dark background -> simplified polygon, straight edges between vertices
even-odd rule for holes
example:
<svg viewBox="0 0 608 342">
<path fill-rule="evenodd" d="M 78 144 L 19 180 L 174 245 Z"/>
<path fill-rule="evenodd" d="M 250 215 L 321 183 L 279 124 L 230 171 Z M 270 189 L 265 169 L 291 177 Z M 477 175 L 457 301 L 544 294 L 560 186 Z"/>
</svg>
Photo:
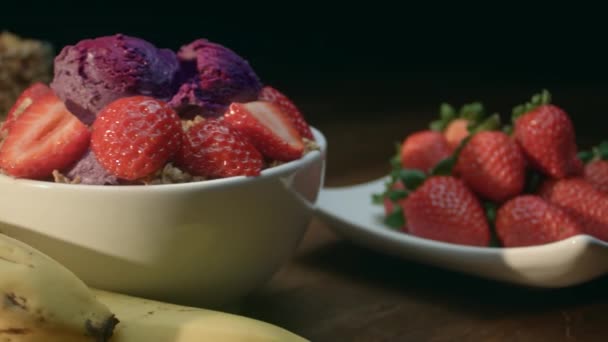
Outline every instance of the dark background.
<svg viewBox="0 0 608 342">
<path fill-rule="evenodd" d="M 82 2 L 63 5 L 55 2 L 49 7 L 6 10 L 0 11 L 0 29 L 7 29 L 19 34 L 50 41 L 58 48 L 85 38 L 121 32 L 142 37 L 160 46 L 176 49 L 194 39 L 203 37 L 230 47 L 248 60 L 265 83 L 276 86 L 293 98 L 313 125 L 328 130 L 345 123 L 369 125 L 369 138 L 373 138 L 374 125 L 398 125 L 390 136 L 377 137 L 388 141 L 386 151 L 376 151 L 384 158 L 392 148 L 391 142 L 414 130 L 423 128 L 435 115 L 440 102 L 447 101 L 457 105 L 482 99 L 490 111 L 499 111 L 506 120 L 511 108 L 542 88 L 548 88 L 553 94 L 555 103 L 564 107 L 572 115 L 582 147 L 594 144 L 606 136 L 604 113 L 608 107 L 607 26 L 603 17 L 604 9 L 572 5 L 505 6 L 498 4 L 466 6 L 461 3 L 452 5 L 430 2 L 416 5 L 375 2 L 350 3 L 344 6 L 303 2 L 285 2 L 277 4 L 258 2 L 245 6 L 235 3 L 218 4 L 214 2 L 133 4 L 126 1 L 119 6 L 110 2 L 86 3 L 86 10 Z M 333 136 L 335 146 L 348 148 L 349 138 Z"/>
</svg>

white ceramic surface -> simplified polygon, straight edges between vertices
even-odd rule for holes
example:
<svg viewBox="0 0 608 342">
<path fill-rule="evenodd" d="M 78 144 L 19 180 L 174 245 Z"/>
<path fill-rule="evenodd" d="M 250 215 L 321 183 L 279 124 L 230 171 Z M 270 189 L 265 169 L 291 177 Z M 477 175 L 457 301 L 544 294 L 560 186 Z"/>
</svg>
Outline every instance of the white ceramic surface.
<svg viewBox="0 0 608 342">
<path fill-rule="evenodd" d="M 0 231 L 30 244 L 51 256 L 73 271 L 90 286 L 173 302 L 211 307 L 230 305 L 270 278 L 297 247 L 314 213 L 314 204 L 323 182 L 325 166 L 326 142 L 322 134 L 312 129 L 322 151 L 313 151 L 302 158 L 264 171 L 259 177 L 237 177 L 185 184 L 141 186 L 102 186 L 74 185 L 15 179 L 0 174 Z"/>
<path fill-rule="evenodd" d="M 382 192 L 384 188 L 384 179 L 379 179 L 371 182 L 347 187 L 322 189 L 317 204 L 318 215 L 327 220 L 338 233 L 355 242 L 373 249 L 423 263 L 487 278 L 528 286 L 553 288 L 570 286 L 582 283 L 608 273 L 608 243 L 586 235 L 580 235 L 559 242 L 538 246 L 515 248 L 495 248 L 473 247 L 440 242 L 416 237 L 390 229 L 381 222 L 384 212 L 383 206 L 371 204 L 371 194 Z"/>
</svg>

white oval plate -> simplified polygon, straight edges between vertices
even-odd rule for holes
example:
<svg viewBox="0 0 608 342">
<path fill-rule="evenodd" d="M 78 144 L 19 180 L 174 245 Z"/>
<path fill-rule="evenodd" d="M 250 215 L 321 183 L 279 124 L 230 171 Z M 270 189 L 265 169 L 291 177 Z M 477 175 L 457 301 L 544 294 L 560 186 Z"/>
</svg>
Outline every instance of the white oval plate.
<svg viewBox="0 0 608 342">
<path fill-rule="evenodd" d="M 383 224 L 384 208 L 380 205 L 373 205 L 371 199 L 372 194 L 383 192 L 385 177 L 368 183 L 338 188 L 324 188 L 320 193 L 317 204 L 317 215 L 328 221 L 333 230 L 354 242 L 372 249 L 427 264 L 491 279 L 527 286 L 554 288 L 570 286 L 586 282 L 602 275 L 608 273 L 608 243 L 586 235 L 580 235 L 554 243 L 538 246 L 512 248 L 474 247 L 441 242 L 417 237 L 394 230 Z"/>
</svg>

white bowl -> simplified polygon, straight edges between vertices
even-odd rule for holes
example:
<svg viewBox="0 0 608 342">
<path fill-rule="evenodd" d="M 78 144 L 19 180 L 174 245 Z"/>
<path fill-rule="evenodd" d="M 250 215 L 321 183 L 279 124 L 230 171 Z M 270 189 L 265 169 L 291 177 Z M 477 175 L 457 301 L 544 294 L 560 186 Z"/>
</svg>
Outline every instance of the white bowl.
<svg viewBox="0 0 608 342">
<path fill-rule="evenodd" d="M 75 185 L 18 179 L 0 175 L 0 231 L 34 246 L 68 267 L 89 285 L 98 288 L 179 303 L 212 307 L 230 305 L 269 279 L 296 248 L 312 218 L 315 203 L 324 178 L 327 141 L 318 130 L 312 129 L 321 151 L 313 151 L 298 160 L 265 170 L 257 177 L 238 177 L 183 184 L 136 186 L 105 186 Z"/>
</svg>

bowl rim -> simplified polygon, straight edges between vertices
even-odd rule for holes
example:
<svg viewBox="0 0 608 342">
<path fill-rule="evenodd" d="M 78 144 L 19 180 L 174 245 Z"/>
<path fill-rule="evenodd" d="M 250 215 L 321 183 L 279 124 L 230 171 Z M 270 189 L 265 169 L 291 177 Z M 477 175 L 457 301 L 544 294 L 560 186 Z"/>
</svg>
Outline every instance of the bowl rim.
<svg viewBox="0 0 608 342">
<path fill-rule="evenodd" d="M 131 192 L 171 191 L 188 190 L 198 190 L 222 187 L 228 187 L 248 184 L 278 177 L 292 172 L 316 161 L 319 161 L 325 158 L 327 147 L 327 141 L 322 132 L 311 125 L 312 132 L 319 149 L 311 151 L 299 159 L 287 162 L 283 164 L 262 170 L 259 176 L 237 176 L 193 182 L 169 184 L 129 185 L 100 185 L 78 184 L 69 184 L 46 181 L 17 178 L 4 174 L 0 174 L 0 184 L 9 184 L 27 187 L 40 188 L 59 190 L 118 192 L 124 192 L 127 190 Z"/>
</svg>

